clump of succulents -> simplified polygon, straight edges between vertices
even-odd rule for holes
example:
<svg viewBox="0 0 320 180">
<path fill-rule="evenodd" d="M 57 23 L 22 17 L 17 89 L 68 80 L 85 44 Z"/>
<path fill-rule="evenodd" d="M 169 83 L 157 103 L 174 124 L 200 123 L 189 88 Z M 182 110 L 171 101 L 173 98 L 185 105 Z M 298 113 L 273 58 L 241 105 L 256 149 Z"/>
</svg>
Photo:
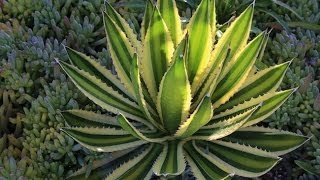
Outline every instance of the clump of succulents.
<svg viewBox="0 0 320 180">
<path fill-rule="evenodd" d="M 108 2 L 103 15 L 109 49 L 117 75 L 115 75 L 91 58 L 70 48 L 66 48 L 72 64 L 59 60 L 61 66 L 81 92 L 99 106 L 117 115 L 113 116 L 82 110 L 70 110 L 61 112 L 69 126 L 61 129 L 86 148 L 101 152 L 123 152 L 110 161 L 108 172 L 103 168 L 95 167 L 93 177 L 103 177 L 107 172 L 107 179 L 133 179 L 150 178 L 153 173 L 158 176 L 171 177 L 179 175 L 184 172 L 187 162 L 196 178 L 203 179 L 221 179 L 236 175 L 248 177 L 257 177 L 267 172 L 280 160 L 279 156 L 294 150 L 308 139 L 304 136 L 280 130 L 254 126 L 274 112 L 296 89 L 276 91 L 290 63 L 286 62 L 257 72 L 254 64 L 257 58 L 262 52 L 268 36 L 263 32 L 249 42 L 248 41 L 253 13 L 253 3 L 230 25 L 219 39 L 216 38 L 215 0 L 202 0 L 187 26 L 182 30 L 179 14 L 174 1 L 159 0 L 155 6 L 148 0 L 141 28 L 141 41 L 122 17 Z M 79 174 L 73 176 L 79 178 Z"/>
</svg>

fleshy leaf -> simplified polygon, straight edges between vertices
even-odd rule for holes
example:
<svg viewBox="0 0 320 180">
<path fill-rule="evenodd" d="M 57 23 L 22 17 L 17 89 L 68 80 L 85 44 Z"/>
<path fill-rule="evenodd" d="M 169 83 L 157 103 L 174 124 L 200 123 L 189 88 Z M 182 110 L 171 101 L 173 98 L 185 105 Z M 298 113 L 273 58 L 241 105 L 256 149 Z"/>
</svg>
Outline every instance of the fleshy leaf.
<svg viewBox="0 0 320 180">
<path fill-rule="evenodd" d="M 167 72 L 164 76 L 161 82 L 160 89 L 157 101 L 157 106 L 160 117 L 166 130 L 171 134 L 175 133 L 179 126 L 181 122 L 184 122 L 187 118 L 190 107 L 191 101 L 191 91 L 190 86 L 187 75 L 185 63 L 183 57 L 178 56 L 174 63 Z"/>
<path fill-rule="evenodd" d="M 140 154 L 137 156 L 121 165 L 110 174 L 106 177 L 106 180 L 123 179 L 142 179 L 146 180 L 150 179 L 153 173 L 152 171 L 152 167 L 155 160 L 156 160 L 163 149 L 163 145 L 157 143 L 153 143 L 149 145 L 149 147 Z"/>
<path fill-rule="evenodd" d="M 156 102 L 157 93 L 159 89 L 158 89 L 162 78 L 170 64 L 173 55 L 174 49 L 174 45 L 164 21 L 161 16 L 159 11 L 157 7 L 155 7 L 146 35 L 145 39 L 143 43 L 143 55 L 141 63 L 141 70 L 142 76 L 145 82 L 152 99 Z"/>
<path fill-rule="evenodd" d="M 95 76 L 99 79 L 100 79 L 109 86 L 123 95 L 125 95 L 133 99 L 133 95 L 128 92 L 123 85 L 117 78 L 116 76 L 112 74 L 112 73 L 97 62 L 84 54 L 76 51 L 68 47 L 66 47 L 67 52 L 70 60 L 74 66 L 85 71 L 89 73 L 93 76 Z"/>
<path fill-rule="evenodd" d="M 219 180 L 226 179 L 231 179 L 231 174 L 228 173 L 224 171 L 218 167 L 211 161 L 204 156 L 204 153 L 200 153 L 202 152 L 198 150 L 200 149 L 196 149 L 192 142 L 192 141 L 185 143 L 184 148 L 185 152 L 188 163 L 189 164 L 194 175 L 197 179 L 205 180 L 206 179 L 221 179 Z"/>
<path fill-rule="evenodd" d="M 119 130 L 111 128 L 87 128 L 74 127 L 70 128 L 62 128 L 61 130 L 70 136 L 79 143 L 90 150 L 102 152 L 110 152 L 122 150 L 133 147 L 139 146 L 147 143 L 147 141 L 143 141 L 122 130 Z"/>
<path fill-rule="evenodd" d="M 170 33 L 172 40 L 176 47 L 179 44 L 182 38 L 182 31 L 181 27 L 182 27 L 179 14 L 178 13 L 178 9 L 177 9 L 175 0 L 159 0 L 161 1 L 157 1 L 159 10 L 162 17 Z"/>
<path fill-rule="evenodd" d="M 203 126 L 207 124 L 210 120 L 213 114 L 210 97 L 205 97 L 198 107 L 185 122 L 182 123 L 175 135 L 176 136 L 180 138 L 185 138 L 192 135 L 193 134 L 197 131 Z"/>
<path fill-rule="evenodd" d="M 262 33 L 254 39 L 241 51 L 234 57 L 222 71 L 219 78 L 217 87 L 220 87 L 213 93 L 212 98 L 213 106 L 216 108 L 228 101 L 239 89 L 244 82 L 252 67 L 258 55 L 265 33 Z"/>
<path fill-rule="evenodd" d="M 265 151 L 255 148 L 235 143 L 226 142 L 222 141 L 215 141 L 211 142 L 205 141 L 195 141 L 195 144 L 203 156 L 212 161 L 217 166 L 223 170 L 230 173 L 234 173 L 241 176 L 246 177 L 257 177 L 262 175 L 269 171 L 273 167 L 274 167 L 281 158 L 275 157 L 271 154 L 270 154 Z"/>
<path fill-rule="evenodd" d="M 186 165 L 183 153 L 183 146 L 184 142 L 182 141 L 177 140 L 173 140 L 171 141 L 166 141 L 162 152 L 157 159 L 154 165 L 153 169 L 154 173 L 158 176 L 173 176 L 181 174 L 185 169 Z"/>
<path fill-rule="evenodd" d="M 247 128 L 242 128 L 232 134 L 224 138 L 221 140 L 234 142 L 249 145 L 253 147 L 257 147 L 261 149 L 265 150 L 271 153 L 276 156 L 282 155 L 292 151 L 300 146 L 309 139 L 304 136 L 289 132 L 280 130 L 261 127 L 245 127 Z"/>
</svg>

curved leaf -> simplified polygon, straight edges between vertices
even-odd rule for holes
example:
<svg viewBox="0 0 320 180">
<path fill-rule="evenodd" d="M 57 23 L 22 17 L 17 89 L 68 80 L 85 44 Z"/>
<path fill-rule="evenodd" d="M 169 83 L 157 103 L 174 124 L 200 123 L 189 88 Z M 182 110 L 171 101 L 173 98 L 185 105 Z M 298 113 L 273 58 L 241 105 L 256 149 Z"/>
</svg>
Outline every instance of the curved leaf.
<svg viewBox="0 0 320 180">
<path fill-rule="evenodd" d="M 234 142 L 252 146 L 253 147 L 257 147 L 261 149 L 265 150 L 271 153 L 276 156 L 282 155 L 292 151 L 300 146 L 308 140 L 308 138 L 304 136 L 289 132 L 280 130 L 261 127 L 245 127 L 247 128 L 242 128 L 232 134 L 224 138 L 221 140 Z"/>
<path fill-rule="evenodd" d="M 157 106 L 160 117 L 166 130 L 171 134 L 175 133 L 179 126 L 181 122 L 184 122 L 187 118 L 190 107 L 191 101 L 191 91 L 190 86 L 187 75 L 185 63 L 183 57 L 179 56 L 164 76 L 161 82 L 160 89 L 158 96 L 157 102 Z"/>
<path fill-rule="evenodd" d="M 120 128 L 120 126 L 115 117 L 113 117 L 109 115 L 98 114 L 91 111 L 79 110 L 70 110 L 61 112 L 61 113 L 69 126 L 74 127 L 103 127 L 116 128 Z"/>
<path fill-rule="evenodd" d="M 182 38 L 182 31 L 181 27 L 182 27 L 179 14 L 178 13 L 178 9 L 177 9 L 175 0 L 159 0 L 161 1 L 157 1 L 157 4 L 161 15 L 170 33 L 172 40 L 176 47 L 179 44 Z"/>
<path fill-rule="evenodd" d="M 181 174 L 185 169 L 186 165 L 184 158 L 183 151 L 183 146 L 184 142 L 182 141 L 177 140 L 174 140 L 170 141 L 166 141 L 164 148 L 162 152 L 157 159 L 153 167 L 153 169 L 154 173 L 158 176 L 166 176 L 164 177 L 170 176 L 168 177 L 173 176 Z"/>
<path fill-rule="evenodd" d="M 122 150 L 133 147 L 139 146 L 147 143 L 147 141 L 143 141 L 122 130 L 119 130 L 111 128 L 87 128 L 73 127 L 71 128 L 62 128 L 61 130 L 70 136 L 79 143 L 85 147 L 91 150 L 101 152 L 110 152 Z"/>
<path fill-rule="evenodd" d="M 215 163 L 216 166 L 227 172 L 232 173 L 245 177 L 257 177 L 262 175 L 269 171 L 273 167 L 274 167 L 281 158 L 275 157 L 271 154 L 269 154 L 265 151 L 247 146 L 235 143 L 231 143 L 222 141 L 215 141 L 211 142 L 205 141 L 195 141 L 195 145 L 202 152 L 203 156 Z"/>
<path fill-rule="evenodd" d="M 180 138 L 185 138 L 189 136 L 190 136 L 196 132 L 203 126 L 207 124 L 210 120 L 213 114 L 210 97 L 205 97 L 198 107 L 191 115 L 187 120 L 180 125 L 179 130 L 174 135 Z"/>
<path fill-rule="evenodd" d="M 244 82 L 252 67 L 259 53 L 261 45 L 263 41 L 265 33 L 262 33 L 253 40 L 229 62 L 227 66 L 223 69 L 218 81 L 219 81 L 217 87 L 220 87 L 213 93 L 212 98 L 213 106 L 218 107 L 228 101 L 238 90 Z"/>
<path fill-rule="evenodd" d="M 222 170 L 218 167 L 211 161 L 204 156 L 203 155 L 205 154 L 199 152 L 199 149 L 196 149 L 192 142 L 192 141 L 185 143 L 184 147 L 186 158 L 188 162 L 195 177 L 201 180 L 212 179 L 231 179 L 231 175 L 228 173 Z"/>
<path fill-rule="evenodd" d="M 70 60 L 74 66 L 85 71 L 89 73 L 93 76 L 95 76 L 99 79 L 100 79 L 109 86 L 123 95 L 125 95 L 133 99 L 133 97 L 125 88 L 122 83 L 118 80 L 116 76 L 112 74 L 112 73 L 97 62 L 84 54 L 76 51 L 68 47 L 66 47 L 67 52 Z"/>
<path fill-rule="evenodd" d="M 145 39 L 143 43 L 143 55 L 141 63 L 141 70 L 142 76 L 145 82 L 152 99 L 156 102 L 156 98 L 158 90 L 161 80 L 167 69 L 171 61 L 172 56 L 174 51 L 174 45 L 171 38 L 168 30 L 163 19 L 162 18 L 159 11 L 157 7 L 155 7 Z"/>
<path fill-rule="evenodd" d="M 150 179 L 153 173 L 152 172 L 152 167 L 154 162 L 157 158 L 163 149 L 161 144 L 156 143 L 152 143 L 149 147 L 140 154 L 134 158 L 128 161 L 116 169 L 110 174 L 106 177 L 106 180 L 125 179 L 142 179 L 146 180 Z"/>
</svg>

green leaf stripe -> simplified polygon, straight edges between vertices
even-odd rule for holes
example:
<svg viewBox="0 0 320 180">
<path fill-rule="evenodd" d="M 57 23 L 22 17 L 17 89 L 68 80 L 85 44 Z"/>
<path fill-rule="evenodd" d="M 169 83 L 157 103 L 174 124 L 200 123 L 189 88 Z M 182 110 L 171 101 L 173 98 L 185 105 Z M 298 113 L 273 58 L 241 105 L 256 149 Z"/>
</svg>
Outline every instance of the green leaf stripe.
<svg viewBox="0 0 320 180">
<path fill-rule="evenodd" d="M 260 95 L 276 89 L 282 80 L 283 77 L 290 63 L 291 62 L 288 62 L 272 67 L 259 72 L 253 76 L 246 79 L 246 82 L 234 96 L 225 104 L 217 108 L 216 111 L 218 113 L 222 111 L 230 108 L 234 106 L 250 99 L 250 98 L 254 98 L 259 96 Z"/>
<path fill-rule="evenodd" d="M 215 141 L 211 142 L 205 141 L 195 141 L 197 146 L 201 147 L 202 151 L 208 151 L 207 156 L 216 160 L 217 162 L 217 166 L 223 169 L 224 166 L 227 166 L 226 171 L 229 167 L 229 172 L 232 173 L 232 172 L 238 175 L 246 177 L 256 177 L 262 175 L 271 169 L 280 159 L 280 158 L 275 157 L 270 154 L 261 150 L 246 146 L 232 143 L 228 143 L 220 141 Z"/>
<path fill-rule="evenodd" d="M 181 122 L 185 121 L 188 115 L 191 103 L 191 90 L 187 75 L 185 63 L 183 57 L 179 56 L 164 76 L 160 86 L 160 90 L 157 102 L 158 110 L 161 119 L 165 128 L 170 134 L 174 134 L 178 128 Z"/>
<path fill-rule="evenodd" d="M 157 159 L 154 165 L 154 173 L 158 176 L 172 176 L 181 174 L 185 169 L 186 166 L 183 153 L 183 147 L 184 141 L 174 140 L 170 140 L 172 141 L 166 141 L 165 144 L 164 148 L 162 152 Z"/>
<path fill-rule="evenodd" d="M 220 77 L 221 80 L 216 87 L 220 87 L 213 93 L 212 99 L 213 104 L 214 103 L 213 107 L 217 107 L 222 104 L 223 104 L 231 98 L 241 86 L 245 80 L 252 66 L 253 66 L 259 52 L 265 33 L 262 33 L 249 43 L 234 59 L 230 61 L 230 65 L 223 70 L 222 71 L 223 74 Z"/>
<path fill-rule="evenodd" d="M 221 140 L 225 141 L 229 141 L 249 145 L 253 147 L 257 147 L 265 150 L 272 153 L 274 155 L 279 156 L 287 153 L 295 149 L 301 145 L 309 139 L 304 136 L 288 132 L 275 129 L 266 128 L 260 127 L 247 127 L 241 129 L 226 137 Z"/>
<path fill-rule="evenodd" d="M 69 126 L 74 127 L 101 127 L 116 128 L 120 128 L 120 126 L 115 117 L 110 116 L 101 114 L 98 114 L 90 111 L 78 110 L 67 110 L 69 111 L 65 111 L 61 112 L 61 113 Z"/>
<path fill-rule="evenodd" d="M 85 147 L 91 150 L 102 152 L 111 152 L 125 149 L 138 146 L 147 143 L 146 141 L 142 141 L 135 137 L 130 134 L 128 134 L 124 131 L 122 130 L 118 130 L 110 128 L 82 128 L 75 127 L 71 128 L 62 128 L 61 130 L 70 136 L 79 143 Z"/>
<path fill-rule="evenodd" d="M 100 79 L 109 86 L 123 95 L 130 97 L 133 99 L 133 97 L 125 88 L 122 83 L 118 80 L 116 76 L 111 73 L 111 72 L 89 57 L 68 47 L 66 47 L 66 48 L 69 58 L 73 65 L 74 65 L 78 68 L 83 70 L 87 72 L 93 76 L 95 76 L 99 79 Z"/>
<path fill-rule="evenodd" d="M 92 76 L 88 73 L 81 70 L 73 66 L 61 61 L 60 64 L 61 66 L 77 86 L 86 96 L 97 104 L 106 109 L 114 113 L 121 112 L 129 116 L 138 120 L 142 119 L 143 122 L 143 115 L 136 104 L 126 99 L 116 92 L 110 87 L 103 83 L 99 80 Z"/>
<path fill-rule="evenodd" d="M 150 144 L 150 147 L 149 147 L 139 155 L 133 159 L 128 161 L 124 164 L 119 167 L 119 168 L 115 169 L 112 173 L 107 176 L 106 180 L 112 180 L 116 179 L 118 180 L 135 179 L 140 180 L 144 179 L 146 180 L 151 178 L 152 174 L 152 169 L 154 161 L 155 161 L 161 152 L 163 148 L 162 149 L 163 145 L 156 143 Z"/>
<path fill-rule="evenodd" d="M 225 179 L 231 179 L 228 173 L 224 171 L 217 167 L 214 163 L 210 161 L 205 157 L 197 151 L 193 145 L 192 141 L 189 141 L 191 142 L 187 142 L 184 146 L 184 149 L 186 153 L 186 158 L 188 162 L 195 177 L 201 180 L 206 180 Z"/>
</svg>

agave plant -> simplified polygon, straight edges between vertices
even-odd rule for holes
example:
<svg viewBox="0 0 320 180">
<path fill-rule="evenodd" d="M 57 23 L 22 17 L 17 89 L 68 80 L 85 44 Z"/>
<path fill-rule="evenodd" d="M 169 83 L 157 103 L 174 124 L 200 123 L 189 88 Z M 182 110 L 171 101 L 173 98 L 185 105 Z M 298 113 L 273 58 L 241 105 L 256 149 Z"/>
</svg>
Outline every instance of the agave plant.
<svg viewBox="0 0 320 180">
<path fill-rule="evenodd" d="M 107 3 L 103 13 L 108 45 L 117 75 L 113 74 L 88 56 L 69 48 L 67 50 L 71 63 L 59 62 L 61 66 L 78 88 L 90 99 L 98 105 L 117 115 L 111 116 L 80 110 L 73 110 L 61 112 L 69 126 L 62 130 L 88 149 L 104 152 L 112 152 L 131 149 L 129 154 L 115 156 L 114 167 L 107 175 L 107 179 L 149 179 L 153 174 L 164 177 L 173 177 L 183 173 L 188 163 L 195 177 L 202 179 L 220 179 L 229 178 L 234 174 L 246 177 L 257 177 L 267 172 L 280 160 L 280 156 L 293 150 L 306 141 L 308 137 L 288 132 L 254 125 L 260 122 L 272 113 L 293 93 L 295 89 L 276 91 L 290 63 L 288 62 L 261 70 L 255 67 L 255 60 L 261 55 L 267 40 L 268 33 L 264 32 L 248 42 L 254 7 L 253 3 L 233 22 L 220 38 L 216 38 L 215 0 L 202 0 L 186 28 L 182 30 L 179 14 L 174 0 L 160 0 L 155 4 L 148 0 L 139 39 L 123 18 Z"/>
</svg>

